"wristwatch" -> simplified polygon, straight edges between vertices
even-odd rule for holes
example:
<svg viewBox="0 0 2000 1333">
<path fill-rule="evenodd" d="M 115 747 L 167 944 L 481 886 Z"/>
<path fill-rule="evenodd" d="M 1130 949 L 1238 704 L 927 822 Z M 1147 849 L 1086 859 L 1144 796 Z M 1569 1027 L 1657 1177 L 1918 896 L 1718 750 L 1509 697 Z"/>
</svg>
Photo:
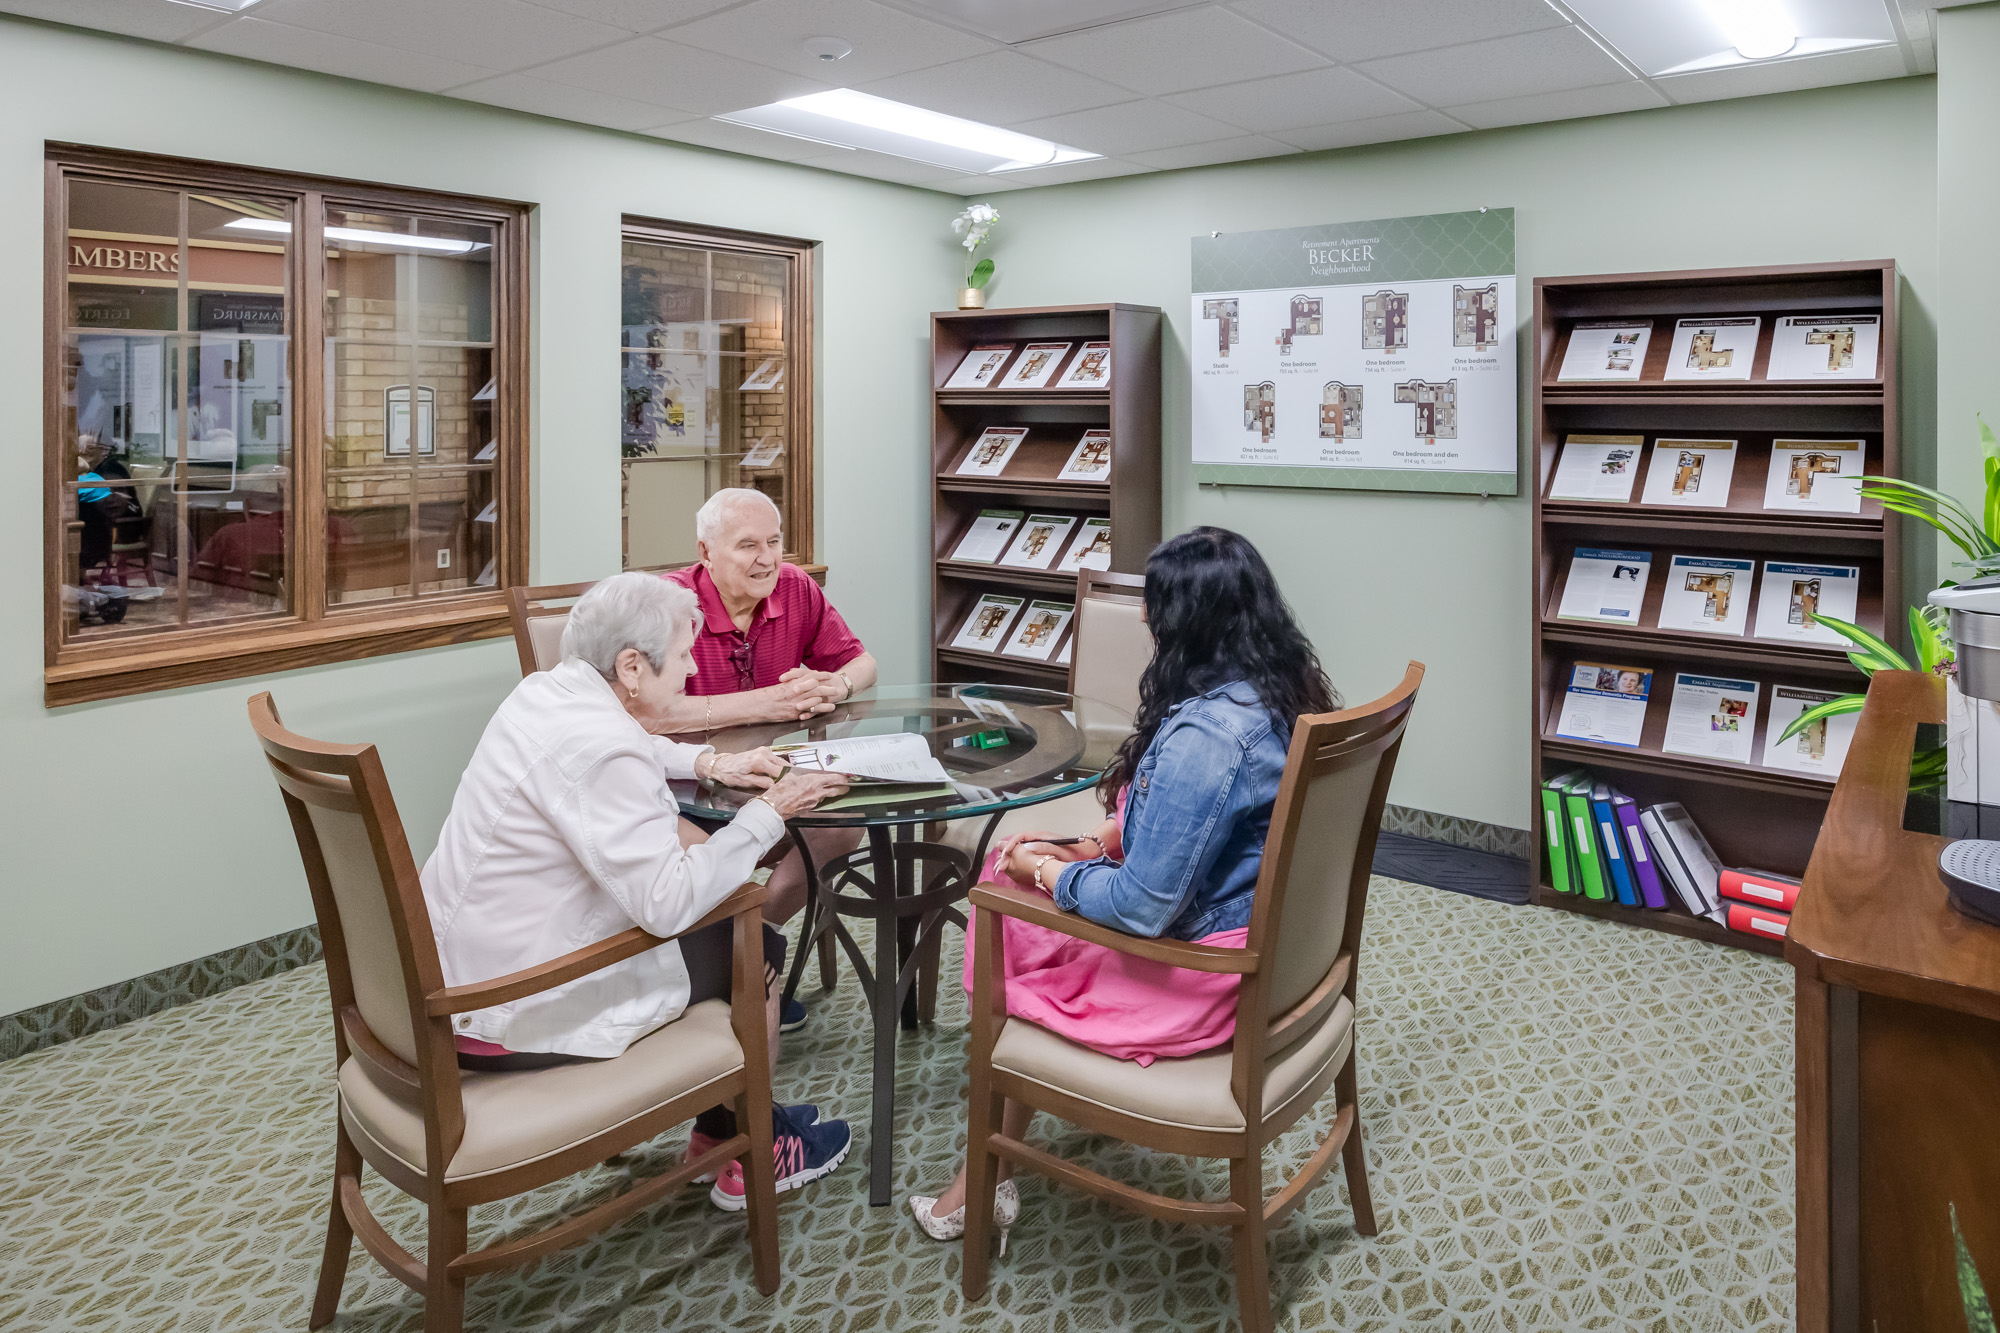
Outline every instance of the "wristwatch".
<svg viewBox="0 0 2000 1333">
<path fill-rule="evenodd" d="M 852 696 L 856 690 L 849 676 L 843 671 L 835 672 L 843 682 L 846 688 L 846 694 L 841 702 L 844 702 Z"/>
</svg>

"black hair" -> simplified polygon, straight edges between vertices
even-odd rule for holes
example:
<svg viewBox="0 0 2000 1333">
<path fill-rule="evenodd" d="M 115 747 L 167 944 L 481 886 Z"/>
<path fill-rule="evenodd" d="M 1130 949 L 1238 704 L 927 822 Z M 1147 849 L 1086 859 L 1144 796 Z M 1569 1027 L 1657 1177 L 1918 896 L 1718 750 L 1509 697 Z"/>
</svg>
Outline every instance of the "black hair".
<svg viewBox="0 0 2000 1333">
<path fill-rule="evenodd" d="M 1144 603 L 1156 650 L 1140 679 L 1140 704 L 1134 727 L 1110 765 L 1100 789 L 1108 809 L 1113 805 L 1174 705 L 1231 681 L 1246 681 L 1287 736 L 1300 715 L 1339 709 L 1340 699 L 1260 553 L 1245 537 L 1226 529 L 1203 526 L 1165 541 L 1147 559 Z"/>
</svg>

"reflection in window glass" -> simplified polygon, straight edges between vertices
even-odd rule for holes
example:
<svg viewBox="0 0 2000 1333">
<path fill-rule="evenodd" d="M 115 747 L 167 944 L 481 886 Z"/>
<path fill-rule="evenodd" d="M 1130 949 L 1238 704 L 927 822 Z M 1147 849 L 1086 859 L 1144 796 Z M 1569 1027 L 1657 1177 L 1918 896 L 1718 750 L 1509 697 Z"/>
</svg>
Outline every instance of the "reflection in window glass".
<svg viewBox="0 0 2000 1333">
<path fill-rule="evenodd" d="M 326 215 L 328 289 L 324 317 L 328 364 L 325 452 L 328 522 L 327 605 L 332 608 L 497 587 L 497 393 L 493 330 L 493 226 L 411 214 L 330 206 Z"/>
<path fill-rule="evenodd" d="M 746 487 L 764 491 L 786 512 L 790 485 L 787 318 L 793 263 L 783 256 L 629 240 L 624 245 L 622 335 L 622 453 L 624 460 L 624 566 L 629 569 L 682 564 L 696 559 L 693 514 L 717 488 Z"/>
<path fill-rule="evenodd" d="M 65 201 L 66 326 L 61 341 L 64 539 L 62 576 L 62 641 L 81 642 L 277 615 L 290 610 L 292 363 L 290 328 L 289 205 L 283 201 L 221 196 L 78 179 L 69 181 Z"/>
</svg>

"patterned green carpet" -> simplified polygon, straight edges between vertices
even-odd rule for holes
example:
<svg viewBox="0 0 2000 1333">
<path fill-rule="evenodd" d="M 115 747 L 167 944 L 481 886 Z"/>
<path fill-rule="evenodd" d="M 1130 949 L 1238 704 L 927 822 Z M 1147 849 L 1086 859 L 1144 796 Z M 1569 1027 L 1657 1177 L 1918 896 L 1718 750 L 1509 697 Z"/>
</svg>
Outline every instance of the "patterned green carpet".
<svg viewBox="0 0 2000 1333">
<path fill-rule="evenodd" d="M 1271 1258 L 1280 1327 L 1292 1330 L 1780 1330 L 1792 1323 L 1791 998 L 1788 969 L 1775 960 L 1537 909 L 1507 907 L 1378 878 L 1362 958 L 1359 1085 L 1381 1235 L 1358 1238 L 1335 1172 L 1277 1234 Z M 331 1050 L 321 968 L 314 966 L 0 1066 L 0 1327 L 15 1333 L 92 1329 L 200 1333 L 304 1327 L 320 1249 L 333 1139 Z M 549 1262 L 472 1283 L 467 1325 L 484 1330 L 846 1330 L 1001 1329 L 1032 1333 L 1232 1328 L 1235 1301 L 1227 1240 L 1221 1233 L 1154 1223 L 1029 1178 L 1020 1222 L 987 1301 L 968 1308 L 958 1293 L 958 1248 L 928 1242 L 901 1210 L 867 1207 L 864 1143 L 837 1174 L 786 1200 L 780 1219 L 785 1285 L 768 1301 L 755 1293 L 742 1225 L 690 1191 Z M 947 986 L 937 1027 L 902 1037 L 899 1194 L 942 1187 L 962 1150 L 963 996 Z M 786 1044 L 777 1093 L 866 1123 L 869 1044 L 851 977 Z M 474 1214 L 474 1245 L 668 1165 L 685 1141 L 677 1130 L 619 1166 Z M 1162 1192 L 1223 1194 L 1224 1170 L 1087 1139 L 1044 1117 L 1037 1138 Z M 418 1330 L 420 1304 L 356 1248 L 336 1330 Z M 374 1178 L 368 1192 L 393 1231 L 421 1252 L 420 1212 Z M 1279 1145 L 1288 1164 L 1310 1151 L 1298 1130 Z"/>
</svg>

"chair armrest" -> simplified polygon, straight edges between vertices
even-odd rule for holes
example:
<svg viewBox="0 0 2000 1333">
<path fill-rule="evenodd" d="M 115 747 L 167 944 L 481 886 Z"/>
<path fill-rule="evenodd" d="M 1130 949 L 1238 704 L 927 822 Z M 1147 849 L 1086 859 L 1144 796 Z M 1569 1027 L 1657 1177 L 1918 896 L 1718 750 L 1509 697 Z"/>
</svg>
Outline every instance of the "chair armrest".
<svg viewBox="0 0 2000 1333">
<path fill-rule="evenodd" d="M 485 1008 L 546 991 L 726 919 L 760 908 L 769 895 L 766 886 L 747 881 L 699 920 L 674 936 L 661 937 L 635 927 L 539 965 L 486 981 L 442 989 L 426 996 L 426 1012 L 433 1016 L 443 1016 Z"/>
<path fill-rule="evenodd" d="M 1121 952 L 1182 968 L 1209 973 L 1244 974 L 1256 972 L 1260 956 L 1251 950 L 1218 948 L 1183 941 L 1135 936 L 1104 926 L 1057 907 L 1048 897 L 991 882 L 978 885 L 970 893 L 971 904 Z"/>
</svg>

